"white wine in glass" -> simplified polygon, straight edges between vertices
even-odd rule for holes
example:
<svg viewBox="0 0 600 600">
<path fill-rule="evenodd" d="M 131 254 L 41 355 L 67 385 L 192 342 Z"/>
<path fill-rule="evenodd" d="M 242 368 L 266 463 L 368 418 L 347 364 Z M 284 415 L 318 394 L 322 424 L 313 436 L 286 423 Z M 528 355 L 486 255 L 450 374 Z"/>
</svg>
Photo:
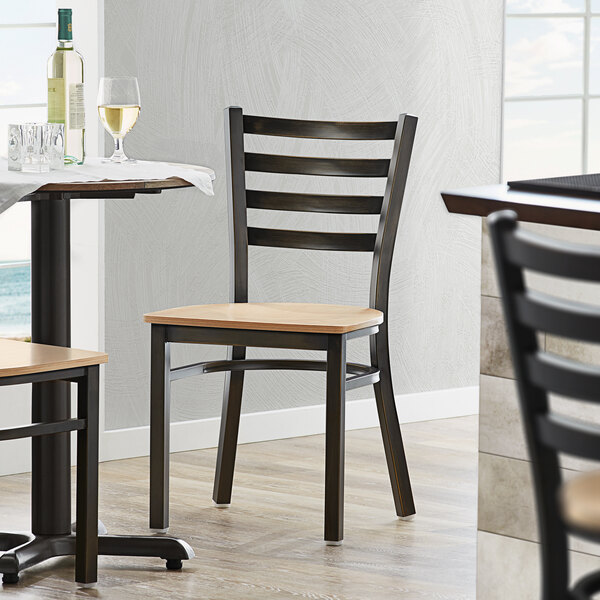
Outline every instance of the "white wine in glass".
<svg viewBox="0 0 600 600">
<path fill-rule="evenodd" d="M 100 119 L 104 127 L 113 137 L 115 145 L 113 155 L 104 162 L 123 163 L 134 163 L 135 159 L 129 159 L 125 154 L 123 148 L 123 141 L 126 134 L 132 129 L 136 122 L 140 111 L 140 97 L 138 83 L 136 77 L 117 77 L 113 78 L 101 78 L 98 95 L 98 111 Z"/>
</svg>

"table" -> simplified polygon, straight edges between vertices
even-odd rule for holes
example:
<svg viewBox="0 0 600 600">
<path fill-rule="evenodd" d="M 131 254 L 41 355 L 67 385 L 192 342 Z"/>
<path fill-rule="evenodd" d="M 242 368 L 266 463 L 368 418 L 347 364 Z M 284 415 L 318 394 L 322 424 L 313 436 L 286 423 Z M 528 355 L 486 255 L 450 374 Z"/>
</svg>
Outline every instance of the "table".
<svg viewBox="0 0 600 600">
<path fill-rule="evenodd" d="M 528 453 L 520 418 L 515 378 L 505 329 L 499 288 L 496 279 L 491 246 L 487 227 L 482 223 L 480 381 L 479 422 L 479 480 L 477 562 L 478 597 L 489 599 L 539 597 L 538 535 Z M 505 185 L 493 185 L 443 192 L 442 196 L 449 212 L 485 217 L 496 210 L 509 209 L 516 211 L 520 220 L 543 225 L 562 226 L 562 229 L 535 232 L 572 242 L 600 245 L 600 234 L 585 230 L 600 230 L 600 201 L 582 196 L 559 195 L 511 190 Z M 600 349 L 539 332 L 540 344 L 548 351 L 582 362 L 597 363 L 600 359 Z M 551 295 L 593 303 L 596 289 L 574 287 L 571 281 L 537 277 L 533 283 L 535 288 Z M 570 557 L 574 572 L 585 572 L 597 558 L 591 555 L 600 553 L 596 545 L 571 546 Z M 560 405 L 560 412 L 572 418 L 580 418 L 600 424 L 600 415 L 574 402 Z M 566 456 L 562 464 L 566 477 L 589 467 L 589 463 Z"/>
<path fill-rule="evenodd" d="M 467 188 L 453 191 L 442 192 L 442 197 L 449 212 L 480 216 L 486 216 L 498 210 L 508 209 L 516 211 L 520 220 L 543 224 L 596 230 L 600 230 L 600 198 L 595 199 L 584 195 L 560 195 L 512 190 L 505 184 Z"/>
<path fill-rule="evenodd" d="M 164 190 L 187 187 L 193 185 L 182 179 L 174 177 L 160 180 L 99 181 L 84 183 L 53 183 L 44 185 L 20 200 L 31 202 L 32 249 L 31 254 L 32 342 L 70 347 L 71 337 L 70 272 L 70 202 L 71 198 L 86 199 L 132 198 L 139 193 L 160 193 Z M 66 434 L 32 437 L 32 533 L 0 533 L 0 572 L 5 573 L 4 582 L 16 582 L 16 573 L 51 557 L 75 554 L 75 537 L 71 529 L 70 436 Z M 167 560 L 167 568 L 180 569 L 182 560 L 194 557 L 193 549 L 184 541 L 168 536 L 120 536 L 99 534 L 99 555 L 112 555 L 158 557 Z M 65 382 L 33 384 L 32 397 L 32 422 L 57 421 L 70 417 L 70 384 Z"/>
</svg>

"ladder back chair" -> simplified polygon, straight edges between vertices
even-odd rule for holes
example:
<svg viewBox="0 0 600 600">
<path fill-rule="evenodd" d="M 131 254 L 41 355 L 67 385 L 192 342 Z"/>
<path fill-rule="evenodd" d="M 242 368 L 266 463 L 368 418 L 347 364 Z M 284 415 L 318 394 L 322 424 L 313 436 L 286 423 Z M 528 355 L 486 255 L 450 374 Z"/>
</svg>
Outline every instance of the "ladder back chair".
<svg viewBox="0 0 600 600">
<path fill-rule="evenodd" d="M 294 120 L 245 115 L 239 107 L 226 108 L 226 139 L 231 270 L 230 304 L 189 306 L 145 314 L 145 321 L 151 323 L 151 415 L 150 528 L 160 530 L 168 529 L 169 394 L 171 381 L 192 375 L 225 371 L 226 377 L 213 498 L 218 507 L 230 505 L 245 370 L 278 369 L 326 371 L 325 542 L 332 544 L 342 543 L 343 531 L 344 432 L 345 391 L 373 384 L 397 515 L 409 518 L 415 510 L 392 385 L 388 341 L 388 295 L 393 251 L 417 123 L 417 117 L 402 114 L 397 122 L 333 122 Z M 248 249 L 249 245 L 320 250 L 374 252 L 369 307 L 284 303 L 248 303 Z M 395 140 L 391 159 L 354 159 L 272 155 L 244 151 L 244 134 L 336 140 Z M 246 171 L 321 176 L 387 178 L 384 196 L 330 195 L 268 191 L 246 188 Z M 378 233 L 332 233 L 247 227 L 247 208 L 325 213 L 380 215 Z M 170 368 L 170 343 L 227 344 L 228 359 Z M 326 351 L 326 361 L 292 360 L 246 360 L 248 346 L 316 350 Z M 360 336 L 370 336 L 371 365 L 346 363 L 346 341 Z"/>
<path fill-rule="evenodd" d="M 502 211 L 489 215 L 488 220 L 518 389 L 519 401 L 531 464 L 541 545 L 542 583 L 541 599 L 545 600 L 588 599 L 600 590 L 600 570 L 584 576 L 569 589 L 568 533 L 600 543 L 600 471 L 590 471 L 563 483 L 559 466 L 559 455 L 563 454 L 600 461 L 600 426 L 563 415 L 552 409 L 550 395 L 555 394 L 577 402 L 600 403 L 600 368 L 545 351 L 538 343 L 538 332 L 586 342 L 600 343 L 600 307 L 567 300 L 529 289 L 524 282 L 524 270 L 561 278 L 600 283 L 600 248 L 561 242 L 536 235 L 518 228 L 516 212 Z"/>
<path fill-rule="evenodd" d="M 0 339 L 0 386 L 34 383 L 63 381 L 77 383 L 77 417 L 54 422 L 41 422 L 24 426 L 0 429 L 0 441 L 47 435 L 67 435 L 72 431 L 77 431 L 77 486 L 75 535 L 66 535 L 59 540 L 59 548 L 55 536 L 51 542 L 46 537 L 26 534 L 0 534 L 9 541 L 10 547 L 0 548 L 0 571 L 3 575 L 3 584 L 18 583 L 20 571 L 40 561 L 38 555 L 44 553 L 44 548 L 52 549 L 48 556 L 76 554 L 75 581 L 82 584 L 94 584 L 97 580 L 98 530 L 98 459 L 99 365 L 107 362 L 108 356 L 103 353 L 4 339 Z"/>
</svg>

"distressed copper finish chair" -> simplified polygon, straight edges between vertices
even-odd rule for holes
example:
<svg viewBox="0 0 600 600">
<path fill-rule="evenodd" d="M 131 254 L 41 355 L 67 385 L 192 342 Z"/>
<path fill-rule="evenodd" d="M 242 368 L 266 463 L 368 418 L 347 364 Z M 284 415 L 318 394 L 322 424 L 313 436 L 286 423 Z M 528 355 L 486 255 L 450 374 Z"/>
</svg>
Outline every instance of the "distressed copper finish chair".
<svg viewBox="0 0 600 600">
<path fill-rule="evenodd" d="M 166 531 L 168 524 L 169 395 L 171 381 L 203 373 L 227 371 L 213 499 L 219 507 L 230 503 L 245 370 L 276 369 L 314 370 L 327 372 L 326 411 L 325 542 L 338 545 L 343 539 L 344 422 L 345 390 L 373 384 L 397 514 L 402 517 L 413 516 L 415 509 L 394 398 L 388 346 L 387 309 L 392 256 L 418 118 L 402 114 L 397 122 L 354 123 L 292 120 L 244 115 L 240 107 L 226 108 L 226 144 L 232 273 L 231 304 L 180 307 L 147 314 L 144 321 L 151 323 L 151 417 L 150 528 Z M 248 304 L 248 245 L 374 253 L 369 308 L 315 304 Z M 284 156 L 244 152 L 244 134 L 339 140 L 395 140 L 391 159 L 351 159 Z M 384 196 L 351 196 L 286 193 L 246 189 L 245 171 L 330 176 L 388 178 Z M 380 214 L 378 233 L 328 233 L 247 227 L 247 208 L 346 214 Z M 229 346 L 228 359 L 170 368 L 170 343 L 222 344 Z M 291 360 L 250 360 L 245 357 L 247 346 L 319 350 L 327 352 L 327 361 Z M 371 365 L 346 364 L 346 340 L 370 335 Z"/>
<path fill-rule="evenodd" d="M 530 458 L 537 507 L 542 569 L 541 600 L 590 600 L 600 589 L 600 569 L 581 577 L 569 590 L 568 534 L 574 535 L 600 544 L 600 470 L 582 473 L 565 482 L 562 478 L 559 460 L 560 453 L 596 461 L 600 460 L 600 427 L 596 424 L 565 416 L 552 409 L 549 394 L 557 394 L 570 400 L 598 404 L 600 400 L 600 368 L 548 352 L 538 346 L 537 331 L 594 344 L 600 343 L 600 307 L 544 294 L 528 288 L 523 274 L 526 270 L 559 278 L 600 283 L 600 248 L 562 242 L 535 235 L 518 227 L 516 212 L 502 211 L 489 215 L 488 220 L 518 388 L 520 406 Z"/>
<path fill-rule="evenodd" d="M 108 356 L 103 353 L 4 339 L 0 339 L 0 387 L 28 383 L 55 382 L 68 382 L 77 383 L 77 417 L 53 422 L 44 421 L 23 426 L 0 429 L 0 441 L 51 435 L 64 435 L 77 430 L 77 473 L 76 526 L 74 534 L 67 534 L 63 537 L 10 533 L 0 533 L 0 571 L 3 575 L 3 584 L 13 584 L 18 582 L 21 571 L 53 556 L 75 554 L 75 581 L 85 585 L 93 585 L 97 580 L 98 534 L 98 459 L 99 365 L 107 362 Z"/>
</svg>

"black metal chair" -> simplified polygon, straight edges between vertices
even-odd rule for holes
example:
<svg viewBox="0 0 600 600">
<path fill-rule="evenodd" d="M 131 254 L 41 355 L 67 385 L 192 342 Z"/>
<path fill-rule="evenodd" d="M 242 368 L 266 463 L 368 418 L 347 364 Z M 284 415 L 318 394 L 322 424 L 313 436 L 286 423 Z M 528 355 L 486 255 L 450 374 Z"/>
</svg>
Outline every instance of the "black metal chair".
<svg viewBox="0 0 600 600">
<path fill-rule="evenodd" d="M 107 354 L 47 345 L 0 339 L 0 386 L 28 383 L 56 382 L 63 381 L 77 383 L 77 417 L 54 422 L 44 422 L 18 427 L 0 429 L 0 441 L 47 435 L 68 435 L 72 431 L 77 431 L 77 480 L 76 525 L 75 535 L 66 535 L 62 538 L 24 534 L 5 534 L 1 536 L 9 540 L 9 546 L 0 548 L 0 570 L 5 584 L 18 582 L 20 571 L 39 562 L 39 555 L 48 550 L 48 556 L 76 554 L 75 582 L 89 585 L 97 582 L 98 532 L 98 434 L 99 392 L 99 365 L 108 361 Z"/>
<path fill-rule="evenodd" d="M 524 270 L 558 277 L 591 282 L 600 282 L 600 248 L 555 241 L 519 229 L 514 211 L 500 211 L 489 216 L 488 221 L 517 382 L 520 406 L 531 462 L 541 543 L 542 579 L 542 600 L 587 599 L 600 590 L 600 570 L 580 579 L 569 591 L 569 568 L 567 536 L 571 534 L 600 543 L 600 472 L 596 471 L 582 474 L 567 482 L 562 482 L 558 456 L 562 453 L 600 461 L 600 427 L 558 414 L 550 408 L 550 393 L 576 401 L 600 403 L 600 368 L 578 362 L 546 351 L 538 345 L 537 331 L 586 342 L 600 343 L 600 307 L 567 300 L 531 290 L 525 285 Z"/>
<path fill-rule="evenodd" d="M 245 370 L 278 369 L 327 371 L 326 417 L 325 540 L 331 544 L 340 544 L 343 538 L 344 420 L 345 391 L 369 384 L 373 384 L 397 514 L 403 518 L 414 514 L 415 510 L 393 391 L 388 345 L 387 311 L 392 256 L 418 118 L 402 114 L 397 122 L 368 123 L 307 121 L 244 115 L 240 107 L 226 108 L 226 136 L 232 282 L 230 304 L 180 307 L 147 314 L 144 321 L 151 323 L 151 415 L 150 528 L 165 531 L 168 527 L 169 397 L 171 381 L 203 373 L 227 371 L 213 499 L 219 507 L 230 503 Z M 323 250 L 374 252 L 369 308 L 315 304 L 248 304 L 248 245 Z M 348 159 L 269 155 L 244 151 L 244 134 L 338 140 L 395 140 L 391 159 Z M 246 171 L 323 176 L 388 178 L 384 196 L 328 195 L 289 193 L 246 189 Z M 247 208 L 345 214 L 380 214 L 378 233 L 328 233 L 247 227 Z M 170 368 L 170 343 L 220 344 L 229 346 L 228 359 Z M 318 350 L 327 351 L 327 361 L 289 360 L 250 360 L 245 357 L 247 346 Z M 370 335 L 371 365 L 346 364 L 346 340 Z"/>
</svg>

